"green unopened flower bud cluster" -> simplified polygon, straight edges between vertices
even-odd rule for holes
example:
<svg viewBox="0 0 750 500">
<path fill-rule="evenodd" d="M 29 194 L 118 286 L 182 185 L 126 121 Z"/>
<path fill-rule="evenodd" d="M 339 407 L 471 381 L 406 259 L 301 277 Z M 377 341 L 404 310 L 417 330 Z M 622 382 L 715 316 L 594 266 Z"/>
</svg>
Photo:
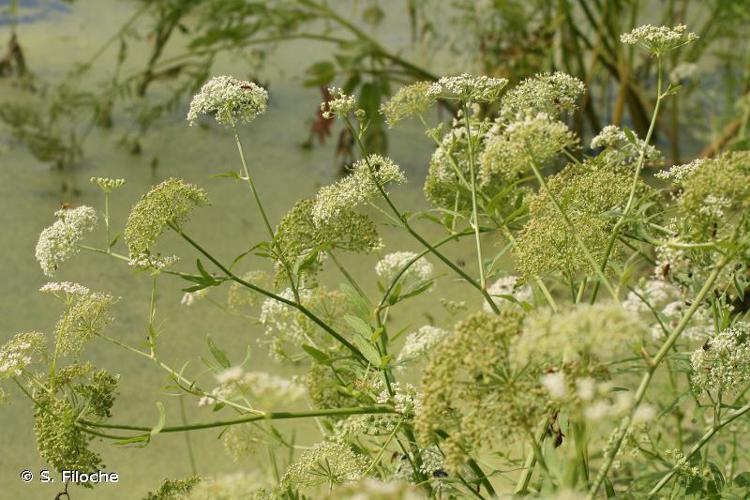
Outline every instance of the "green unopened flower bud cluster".
<svg viewBox="0 0 750 500">
<path fill-rule="evenodd" d="M 155 186 L 134 205 L 129 215 L 124 232 L 125 237 L 131 257 L 136 259 L 140 256 L 150 253 L 152 247 L 156 240 L 167 228 L 169 223 L 179 226 L 186 221 L 190 212 L 195 208 L 208 204 L 208 198 L 204 190 L 180 179 L 170 178 Z"/>
</svg>

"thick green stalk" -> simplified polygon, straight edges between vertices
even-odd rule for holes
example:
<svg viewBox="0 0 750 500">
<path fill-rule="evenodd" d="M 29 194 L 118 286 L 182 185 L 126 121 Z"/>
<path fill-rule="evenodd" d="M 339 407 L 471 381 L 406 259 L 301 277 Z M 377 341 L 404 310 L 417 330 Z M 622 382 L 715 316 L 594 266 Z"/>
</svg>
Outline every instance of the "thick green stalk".
<svg viewBox="0 0 750 500">
<path fill-rule="evenodd" d="M 613 463 L 632 422 L 633 418 L 643 399 L 655 372 L 679 337 L 688 325 L 694 315 L 712 288 L 720 273 L 729 261 L 729 256 L 724 256 L 705 281 L 703 286 L 678 324 L 651 361 L 642 379 L 628 413 L 622 420 L 612 449 L 608 450 L 606 461 L 599 471 L 588 495 L 588 499 L 592 500 L 606 477 Z"/>
<path fill-rule="evenodd" d="M 251 422 L 305 418 L 368 414 L 393 414 L 397 412 L 393 409 L 385 406 L 373 406 L 371 407 L 357 407 L 314 410 L 298 412 L 268 412 L 261 415 L 250 415 L 232 419 L 176 426 L 168 426 L 161 429 L 160 433 L 167 433 L 182 432 L 212 428 L 223 427 Z M 120 424 L 113 424 L 93 422 L 84 420 L 78 422 L 84 426 L 89 427 L 142 432 L 150 432 L 153 428 L 149 426 L 139 426 Z"/>
<path fill-rule="evenodd" d="M 299 302 L 287 299 L 246 281 L 237 276 L 215 258 L 173 223 L 169 223 L 170 227 L 192 246 L 207 258 L 223 272 L 230 279 L 235 282 L 260 294 L 285 304 L 296 309 L 306 316 L 354 354 L 357 358 L 365 363 L 369 363 L 366 358 L 359 349 L 348 341 L 340 334 Z"/>
</svg>

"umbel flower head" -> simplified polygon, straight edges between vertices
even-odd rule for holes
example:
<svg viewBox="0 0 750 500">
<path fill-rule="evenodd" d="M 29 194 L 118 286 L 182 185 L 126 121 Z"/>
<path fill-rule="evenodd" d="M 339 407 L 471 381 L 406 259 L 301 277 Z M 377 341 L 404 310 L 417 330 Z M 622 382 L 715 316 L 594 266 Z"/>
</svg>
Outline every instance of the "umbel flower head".
<svg viewBox="0 0 750 500">
<path fill-rule="evenodd" d="M 65 298 L 66 308 L 55 327 L 56 351 L 62 355 L 73 354 L 77 353 L 85 342 L 95 335 L 101 333 L 104 328 L 111 323 L 112 319 L 109 313 L 111 306 L 117 301 L 111 294 L 87 291 L 85 292 L 70 294 Z"/>
<path fill-rule="evenodd" d="M 391 282 L 405 267 L 407 269 L 399 276 L 399 280 L 402 284 L 419 284 L 429 279 L 433 272 L 433 266 L 426 258 L 422 257 L 418 258 L 407 268 L 406 267 L 411 261 L 418 257 L 417 253 L 406 251 L 388 253 L 376 264 L 375 269 L 377 276 L 387 284 Z"/>
<path fill-rule="evenodd" d="M 549 310 L 542 310 L 528 316 L 524 323 L 523 332 L 513 350 L 514 357 L 520 364 L 529 359 L 543 359 L 555 362 L 577 362 L 583 360 L 595 361 L 611 360 L 617 352 L 641 341 L 647 329 L 638 316 L 624 309 L 618 304 L 579 304 L 567 310 L 556 313 Z"/>
<path fill-rule="evenodd" d="M 129 215 L 124 232 L 124 236 L 127 243 L 131 258 L 150 253 L 150 249 L 156 240 L 164 231 L 170 222 L 178 226 L 185 222 L 190 212 L 195 208 L 208 204 L 208 199 L 204 190 L 180 179 L 170 178 L 155 186 L 134 205 Z"/>
<path fill-rule="evenodd" d="M 738 323 L 708 340 L 704 345 L 692 354 L 691 361 L 693 374 L 692 381 L 695 388 L 709 392 L 730 392 L 741 389 L 750 379 L 750 326 L 746 323 Z"/>
<path fill-rule="evenodd" d="M 452 210 L 466 211 L 471 210 L 470 173 L 470 161 L 466 120 L 468 121 L 471 134 L 474 154 L 481 149 L 491 127 L 491 123 L 486 120 L 479 120 L 471 116 L 467 117 L 462 115 L 459 119 L 455 121 L 453 126 L 443 137 L 431 157 L 428 172 L 423 189 L 428 200 L 435 205 Z"/>
<path fill-rule="evenodd" d="M 446 468 L 453 472 L 460 471 L 470 453 L 480 452 L 483 446 L 520 435 L 529 422 L 537 422 L 547 405 L 547 391 L 539 382 L 539 372 L 532 365 L 523 370 L 514 370 L 509 360 L 509 348 L 515 337 L 521 333 L 523 314 L 517 308 L 501 310 L 499 315 L 477 313 L 456 325 L 455 332 L 442 341 L 432 351 L 422 377 L 423 399 L 415 420 L 415 429 L 422 442 L 434 442 L 434 431 L 441 429 L 451 436 L 439 445 L 446 455 Z"/>
<path fill-rule="evenodd" d="M 485 147 L 479 158 L 480 169 L 479 174 L 480 182 L 484 185 L 499 183 L 507 185 L 529 170 L 532 163 L 540 168 L 552 160 L 566 148 L 576 145 L 577 138 L 564 123 L 552 118 L 543 111 L 534 116 L 528 116 L 509 123 L 503 130 L 496 134 L 489 133 L 485 141 Z"/>
<path fill-rule="evenodd" d="M 91 177 L 90 180 L 91 183 L 97 185 L 103 192 L 108 193 L 120 188 L 125 184 L 125 179 L 118 178 L 116 179 L 104 177 Z"/>
<path fill-rule="evenodd" d="M 408 334 L 404 344 L 398 356 L 397 361 L 400 364 L 407 364 L 427 356 L 431 351 L 435 347 L 449 335 L 449 332 L 441 328 L 430 325 L 426 325 L 413 332 Z"/>
<path fill-rule="evenodd" d="M 491 296 L 494 303 L 499 307 L 506 307 L 516 305 L 513 301 L 514 300 L 520 303 L 532 301 L 533 296 L 533 292 L 530 286 L 522 281 L 521 277 L 510 275 L 499 278 L 492 284 L 488 287 L 487 292 Z M 486 312 L 491 313 L 492 309 L 486 301 L 482 306 Z"/>
<path fill-rule="evenodd" d="M 286 261 L 292 264 L 305 263 L 305 266 L 299 266 L 300 274 L 312 275 L 317 271 L 325 251 L 335 249 L 368 254 L 382 245 L 375 224 L 369 216 L 343 208 L 337 217 L 314 220 L 315 200 L 304 199 L 297 202 L 289 212 L 283 217 L 276 230 L 276 238 L 279 249 Z M 278 277 L 284 277 L 285 273 L 278 273 Z"/>
<path fill-rule="evenodd" d="M 381 188 L 390 183 L 405 183 L 406 179 L 400 168 L 392 160 L 376 154 L 371 154 L 365 159 L 357 161 L 353 166 L 350 174 L 334 184 L 321 188 L 316 196 L 315 203 L 312 209 L 313 220 L 316 225 L 324 225 L 333 219 L 349 214 L 351 210 L 364 203 L 378 194 L 378 184 Z"/>
<path fill-rule="evenodd" d="M 609 214 L 614 210 L 626 206 L 632 181 L 631 175 L 610 169 L 597 158 L 591 158 L 582 165 L 571 164 L 547 180 L 548 190 L 542 189 L 534 196 L 529 205 L 530 215 L 529 221 L 519 236 L 515 251 L 519 270 L 526 276 L 541 275 L 558 272 L 571 276 L 581 273 L 594 273 L 590 263 L 576 240 L 572 237 L 568 226 L 550 197 L 550 193 L 559 202 L 576 232 L 596 261 L 601 262 L 607 250 L 612 229 L 617 218 Z M 639 195 L 647 189 L 645 185 L 639 184 Z"/>
<path fill-rule="evenodd" d="M 359 480 L 363 475 L 369 462 L 361 455 L 357 454 L 347 445 L 341 443 L 323 442 L 314 445 L 302 453 L 297 461 L 287 471 L 281 481 L 281 487 L 286 491 L 301 490 L 324 485 L 329 489 L 336 485 Z"/>
<path fill-rule="evenodd" d="M 739 226 L 746 231 L 750 226 L 750 151 L 727 152 L 716 158 L 705 160 L 691 167 L 683 167 L 680 172 L 682 193 L 678 201 L 678 206 L 681 212 L 682 226 L 681 235 L 692 241 L 703 241 L 731 236 Z"/>
<path fill-rule="evenodd" d="M 505 120 L 513 120 L 526 115 L 534 116 L 540 113 L 545 113 L 552 117 L 557 117 L 562 111 L 571 111 L 576 108 L 578 100 L 585 90 L 585 85 L 579 79 L 562 72 L 543 73 L 527 78 L 506 93 L 502 100 L 501 116 Z"/>
<path fill-rule="evenodd" d="M 599 155 L 606 163 L 614 168 L 618 168 L 635 164 L 639 159 L 642 152 L 645 147 L 644 162 L 647 164 L 658 164 L 662 159 L 662 153 L 655 147 L 647 144 L 642 140 L 633 134 L 628 136 L 625 131 L 614 125 L 607 125 L 601 130 L 599 134 L 592 139 L 590 145 L 592 149 L 601 149 Z"/>
<path fill-rule="evenodd" d="M 268 94 L 266 90 L 253 82 L 240 80 L 230 76 L 217 76 L 206 82 L 197 94 L 192 99 L 187 117 L 188 122 L 192 126 L 201 114 L 212 115 L 219 124 L 226 126 L 232 126 L 253 121 L 257 116 L 264 113 L 267 108 Z"/>
<path fill-rule="evenodd" d="M 0 348 L 0 379 L 15 377 L 20 375 L 24 369 L 34 362 L 35 358 L 45 350 L 45 335 L 38 332 L 18 333 Z"/>
<path fill-rule="evenodd" d="M 272 356 L 277 359 L 293 359 L 301 354 L 300 346 L 304 344 L 311 344 L 319 350 L 336 349 L 341 345 L 332 341 L 330 336 L 324 333 L 320 327 L 299 311 L 274 299 L 268 298 L 262 303 L 259 320 L 264 327 L 266 337 L 262 342 L 269 344 L 269 349 Z M 345 324 L 343 318 L 348 314 L 352 314 L 351 306 L 344 293 L 337 290 L 330 290 L 322 286 L 312 289 L 300 290 L 300 300 L 302 305 L 335 329 L 340 329 Z M 293 300 L 294 296 L 291 289 L 287 289 L 278 294 L 286 299 Z"/>
<path fill-rule="evenodd" d="M 329 93 L 331 97 L 328 101 L 321 103 L 321 110 L 323 118 L 328 119 L 333 119 L 334 117 L 345 118 L 351 113 L 355 111 L 357 106 L 356 99 L 354 96 L 345 93 L 342 89 L 333 87 L 328 89 Z"/>
<path fill-rule="evenodd" d="M 417 116 L 422 114 L 433 105 L 436 100 L 436 96 L 428 91 L 433 83 L 425 81 L 421 81 L 400 88 L 390 99 L 381 106 L 380 111 L 383 115 L 387 124 L 392 127 L 402 120 L 412 116 Z"/>
<path fill-rule="evenodd" d="M 465 73 L 460 75 L 443 77 L 429 87 L 427 91 L 428 96 L 434 98 L 453 99 L 468 103 L 494 102 L 498 99 L 503 89 L 507 84 L 508 80 L 504 78 L 494 78 L 486 76 L 476 76 Z"/>
<path fill-rule="evenodd" d="M 648 24 L 633 29 L 631 32 L 622 34 L 620 38 L 622 43 L 639 46 L 658 56 L 692 42 L 698 39 L 698 35 L 687 31 L 687 26 L 683 25 L 679 25 L 671 27 L 665 26 L 653 26 Z"/>
<path fill-rule="evenodd" d="M 93 230 L 97 221 L 96 211 L 87 205 L 70 209 L 63 209 L 56 211 L 55 215 L 58 219 L 53 225 L 46 228 L 41 232 L 36 247 L 36 258 L 46 276 L 53 276 L 59 265 L 79 252 L 78 244 L 83 238 L 85 233 Z"/>
</svg>

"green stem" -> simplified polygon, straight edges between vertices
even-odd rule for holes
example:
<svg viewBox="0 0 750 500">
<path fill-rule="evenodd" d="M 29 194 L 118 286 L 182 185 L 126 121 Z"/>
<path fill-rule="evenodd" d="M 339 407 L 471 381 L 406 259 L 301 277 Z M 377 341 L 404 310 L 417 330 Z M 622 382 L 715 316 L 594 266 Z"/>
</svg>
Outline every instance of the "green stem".
<svg viewBox="0 0 750 500">
<path fill-rule="evenodd" d="M 530 161 L 530 166 L 540 185 L 547 193 L 575 240 L 577 244 L 584 254 L 590 265 L 596 272 L 600 280 L 605 286 L 615 301 L 617 301 L 618 297 L 617 293 L 614 289 L 585 244 L 581 239 L 575 227 L 572 223 L 567 214 L 556 198 L 550 190 L 546 182 L 535 164 Z"/>
<path fill-rule="evenodd" d="M 732 422 L 750 411 L 750 403 L 732 412 L 725 418 L 711 427 L 692 448 L 684 458 L 686 462 L 695 454 L 699 452 L 710 440 L 718 432 Z M 671 470 L 666 473 L 652 489 L 648 494 L 648 498 L 653 498 L 669 481 L 677 472 L 680 468 L 680 464 L 675 464 Z"/>
<path fill-rule="evenodd" d="M 476 174 L 476 170 L 474 158 L 473 145 L 468 110 L 466 104 L 464 104 L 464 114 L 465 126 L 467 134 L 467 139 L 470 173 L 470 185 L 472 204 L 471 225 L 474 230 L 476 250 L 479 272 L 480 285 L 482 289 L 486 288 L 484 272 L 484 268 L 479 227 L 477 201 Z"/>
<path fill-rule="evenodd" d="M 729 256 L 724 256 L 706 280 L 703 286 L 683 317 L 652 360 L 643 376 L 628 413 L 622 420 L 613 448 L 608 451 L 607 459 L 599 471 L 588 495 L 588 499 L 593 500 L 598 490 L 605 479 L 613 463 L 632 422 L 634 415 L 641 403 L 656 370 L 664 359 L 671 348 L 688 325 L 690 321 L 710 291 L 719 275 L 729 261 Z"/>
<path fill-rule="evenodd" d="M 448 258 L 440 252 L 411 227 L 406 216 L 402 214 L 394 204 L 387 193 L 380 184 L 375 175 L 372 165 L 370 164 L 366 149 L 362 143 L 360 136 L 356 133 L 348 118 L 344 120 L 353 137 L 354 137 L 363 156 L 373 181 L 381 195 L 395 215 L 404 229 L 421 244 L 468 283 L 479 291 L 484 297 L 488 304 L 495 313 L 499 315 L 499 309 L 487 291 L 475 280 Z"/>
<path fill-rule="evenodd" d="M 532 444 L 532 450 L 527 454 L 524 466 L 524 470 L 517 482 L 514 491 L 514 495 L 523 495 L 528 491 L 528 487 L 532 477 L 537 460 L 536 459 L 536 448 L 541 446 L 547 435 L 547 428 L 549 423 L 549 419 L 545 417 L 544 422 L 540 425 L 540 429 L 535 439 L 535 444 Z"/>
<path fill-rule="evenodd" d="M 348 341 L 340 334 L 304 306 L 296 301 L 290 300 L 257 286 L 242 279 L 234 274 L 226 267 L 174 224 L 170 222 L 169 226 L 192 246 L 207 258 L 223 272 L 231 280 L 260 294 L 273 299 L 296 309 L 306 316 L 354 354 L 358 358 L 365 363 L 368 363 L 367 359 L 358 348 Z"/>
<path fill-rule="evenodd" d="M 290 285 L 296 302 L 300 303 L 300 299 L 298 289 L 290 266 L 281 248 L 276 239 L 276 236 L 268 218 L 253 180 L 250 174 L 244 151 L 237 128 L 233 123 L 234 138 L 239 154 L 243 171 L 243 175 L 249 187 L 257 207 L 262 217 L 266 229 L 273 244 L 276 248 L 281 263 L 289 279 Z"/>
<path fill-rule="evenodd" d="M 214 428 L 261 421 L 296 419 L 303 418 L 369 414 L 392 414 L 397 413 L 393 408 L 382 406 L 375 406 L 371 407 L 358 407 L 327 409 L 296 412 L 270 412 L 259 415 L 245 416 L 233 419 L 176 426 L 168 426 L 161 429 L 160 433 L 172 433 Z M 82 419 L 79 423 L 88 427 L 130 431 L 151 432 L 152 426 L 139 426 L 120 424 L 113 424 L 93 422 Z"/>
<path fill-rule="evenodd" d="M 625 209 L 613 229 L 608 244 L 603 261 L 600 268 L 600 272 L 605 272 L 613 249 L 618 238 L 619 232 L 633 206 L 641 171 L 644 165 L 647 151 L 655 128 L 662 98 L 662 62 L 659 56 L 658 61 L 657 84 L 657 96 L 651 120 L 639 157 L 633 177 L 628 199 Z M 593 304 L 596 299 L 600 283 L 596 282 L 589 302 Z"/>
<path fill-rule="evenodd" d="M 333 251 L 327 249 L 326 253 L 331 259 L 334 264 L 341 273 L 356 291 L 364 298 L 366 298 L 366 294 L 353 277 L 339 261 L 335 256 Z"/>
</svg>

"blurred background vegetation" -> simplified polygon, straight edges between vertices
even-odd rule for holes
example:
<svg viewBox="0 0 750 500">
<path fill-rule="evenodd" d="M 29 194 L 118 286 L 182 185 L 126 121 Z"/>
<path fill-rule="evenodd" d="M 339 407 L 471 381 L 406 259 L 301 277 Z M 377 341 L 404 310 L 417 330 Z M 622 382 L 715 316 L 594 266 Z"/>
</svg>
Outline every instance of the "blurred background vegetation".
<svg viewBox="0 0 750 500">
<path fill-rule="evenodd" d="M 214 243 L 219 256 L 231 256 L 258 241 L 263 229 L 239 187 L 211 175 L 236 168 L 232 138 L 208 126 L 188 130 L 184 119 L 190 95 L 212 74 L 227 74 L 261 83 L 271 91 L 270 112 L 244 131 L 260 188 L 268 194 L 270 217 L 277 222 L 293 203 L 341 174 L 343 166 L 355 159 L 351 136 L 320 115 L 318 106 L 332 84 L 357 95 L 361 106 L 373 117 L 381 103 L 402 84 L 464 72 L 503 76 L 513 83 L 538 72 L 562 70 L 584 80 L 588 91 L 571 124 L 586 139 L 609 123 L 624 125 L 645 136 L 655 83 L 653 59 L 619 43 L 619 35 L 641 24 L 685 24 L 702 38 L 672 55 L 681 62 L 667 68 L 672 81 L 683 85 L 657 123 L 656 140 L 670 164 L 750 146 L 747 124 L 750 113 L 750 0 L 4 0 L 0 0 L 0 222 L 5 231 L 0 294 L 0 341 L 20 331 L 49 329 L 57 314 L 35 291 L 44 281 L 32 254 L 36 238 L 62 202 L 100 206 L 96 190 L 86 182 L 93 175 L 123 177 L 129 182 L 113 204 L 115 224 L 123 224 L 128 208 L 150 185 L 172 175 L 206 186 L 215 206 L 197 216 L 191 232 Z M 256 324 L 228 316 L 210 303 L 198 303 L 189 310 L 179 304 L 182 284 L 174 282 L 161 294 L 159 314 L 174 342 L 170 349 L 176 366 L 204 351 L 206 332 L 230 352 L 244 352 L 251 343 L 258 368 L 271 365 L 253 340 L 262 334 Z M 165 478 L 189 475 L 184 436 L 164 437 L 145 449 L 103 449 L 108 467 L 124 478 L 118 487 L 103 487 L 112 498 L 137 498 Z M 133 277 L 129 269 L 113 269 L 106 260 L 78 259 L 59 276 L 123 296 L 118 312 L 117 335 L 134 343 L 144 339 L 150 282 Z M 5 451 L 0 461 L 0 490 L 19 498 L 46 497 L 51 490 L 40 485 L 24 487 L 16 475 L 21 469 L 42 467 L 35 452 L 29 409 L 18 403 L 0 411 Z M 165 398 L 159 382 L 165 379 L 155 368 L 93 344 L 90 358 L 122 375 L 122 395 L 114 410 L 119 421 L 156 419 L 152 401 Z M 367 148 L 391 154 L 413 181 L 396 196 L 405 206 L 424 204 L 420 186 L 432 148 L 418 127 L 405 126 L 392 133 L 382 121 L 368 128 Z M 198 473 L 231 471 L 239 467 L 224 456 L 212 433 L 195 436 Z M 357 273 L 371 276 L 375 257 L 345 263 Z M 383 234 L 391 250 L 408 249 L 409 244 L 386 229 Z M 454 111 L 447 103 L 440 107 L 438 118 L 448 119 Z M 471 252 L 457 248 L 453 257 L 470 261 Z M 100 499 L 101 490 L 76 496 Z M 172 403 L 170 415 L 178 415 L 179 407 Z M 404 323 L 415 318 L 394 318 Z"/>
</svg>

